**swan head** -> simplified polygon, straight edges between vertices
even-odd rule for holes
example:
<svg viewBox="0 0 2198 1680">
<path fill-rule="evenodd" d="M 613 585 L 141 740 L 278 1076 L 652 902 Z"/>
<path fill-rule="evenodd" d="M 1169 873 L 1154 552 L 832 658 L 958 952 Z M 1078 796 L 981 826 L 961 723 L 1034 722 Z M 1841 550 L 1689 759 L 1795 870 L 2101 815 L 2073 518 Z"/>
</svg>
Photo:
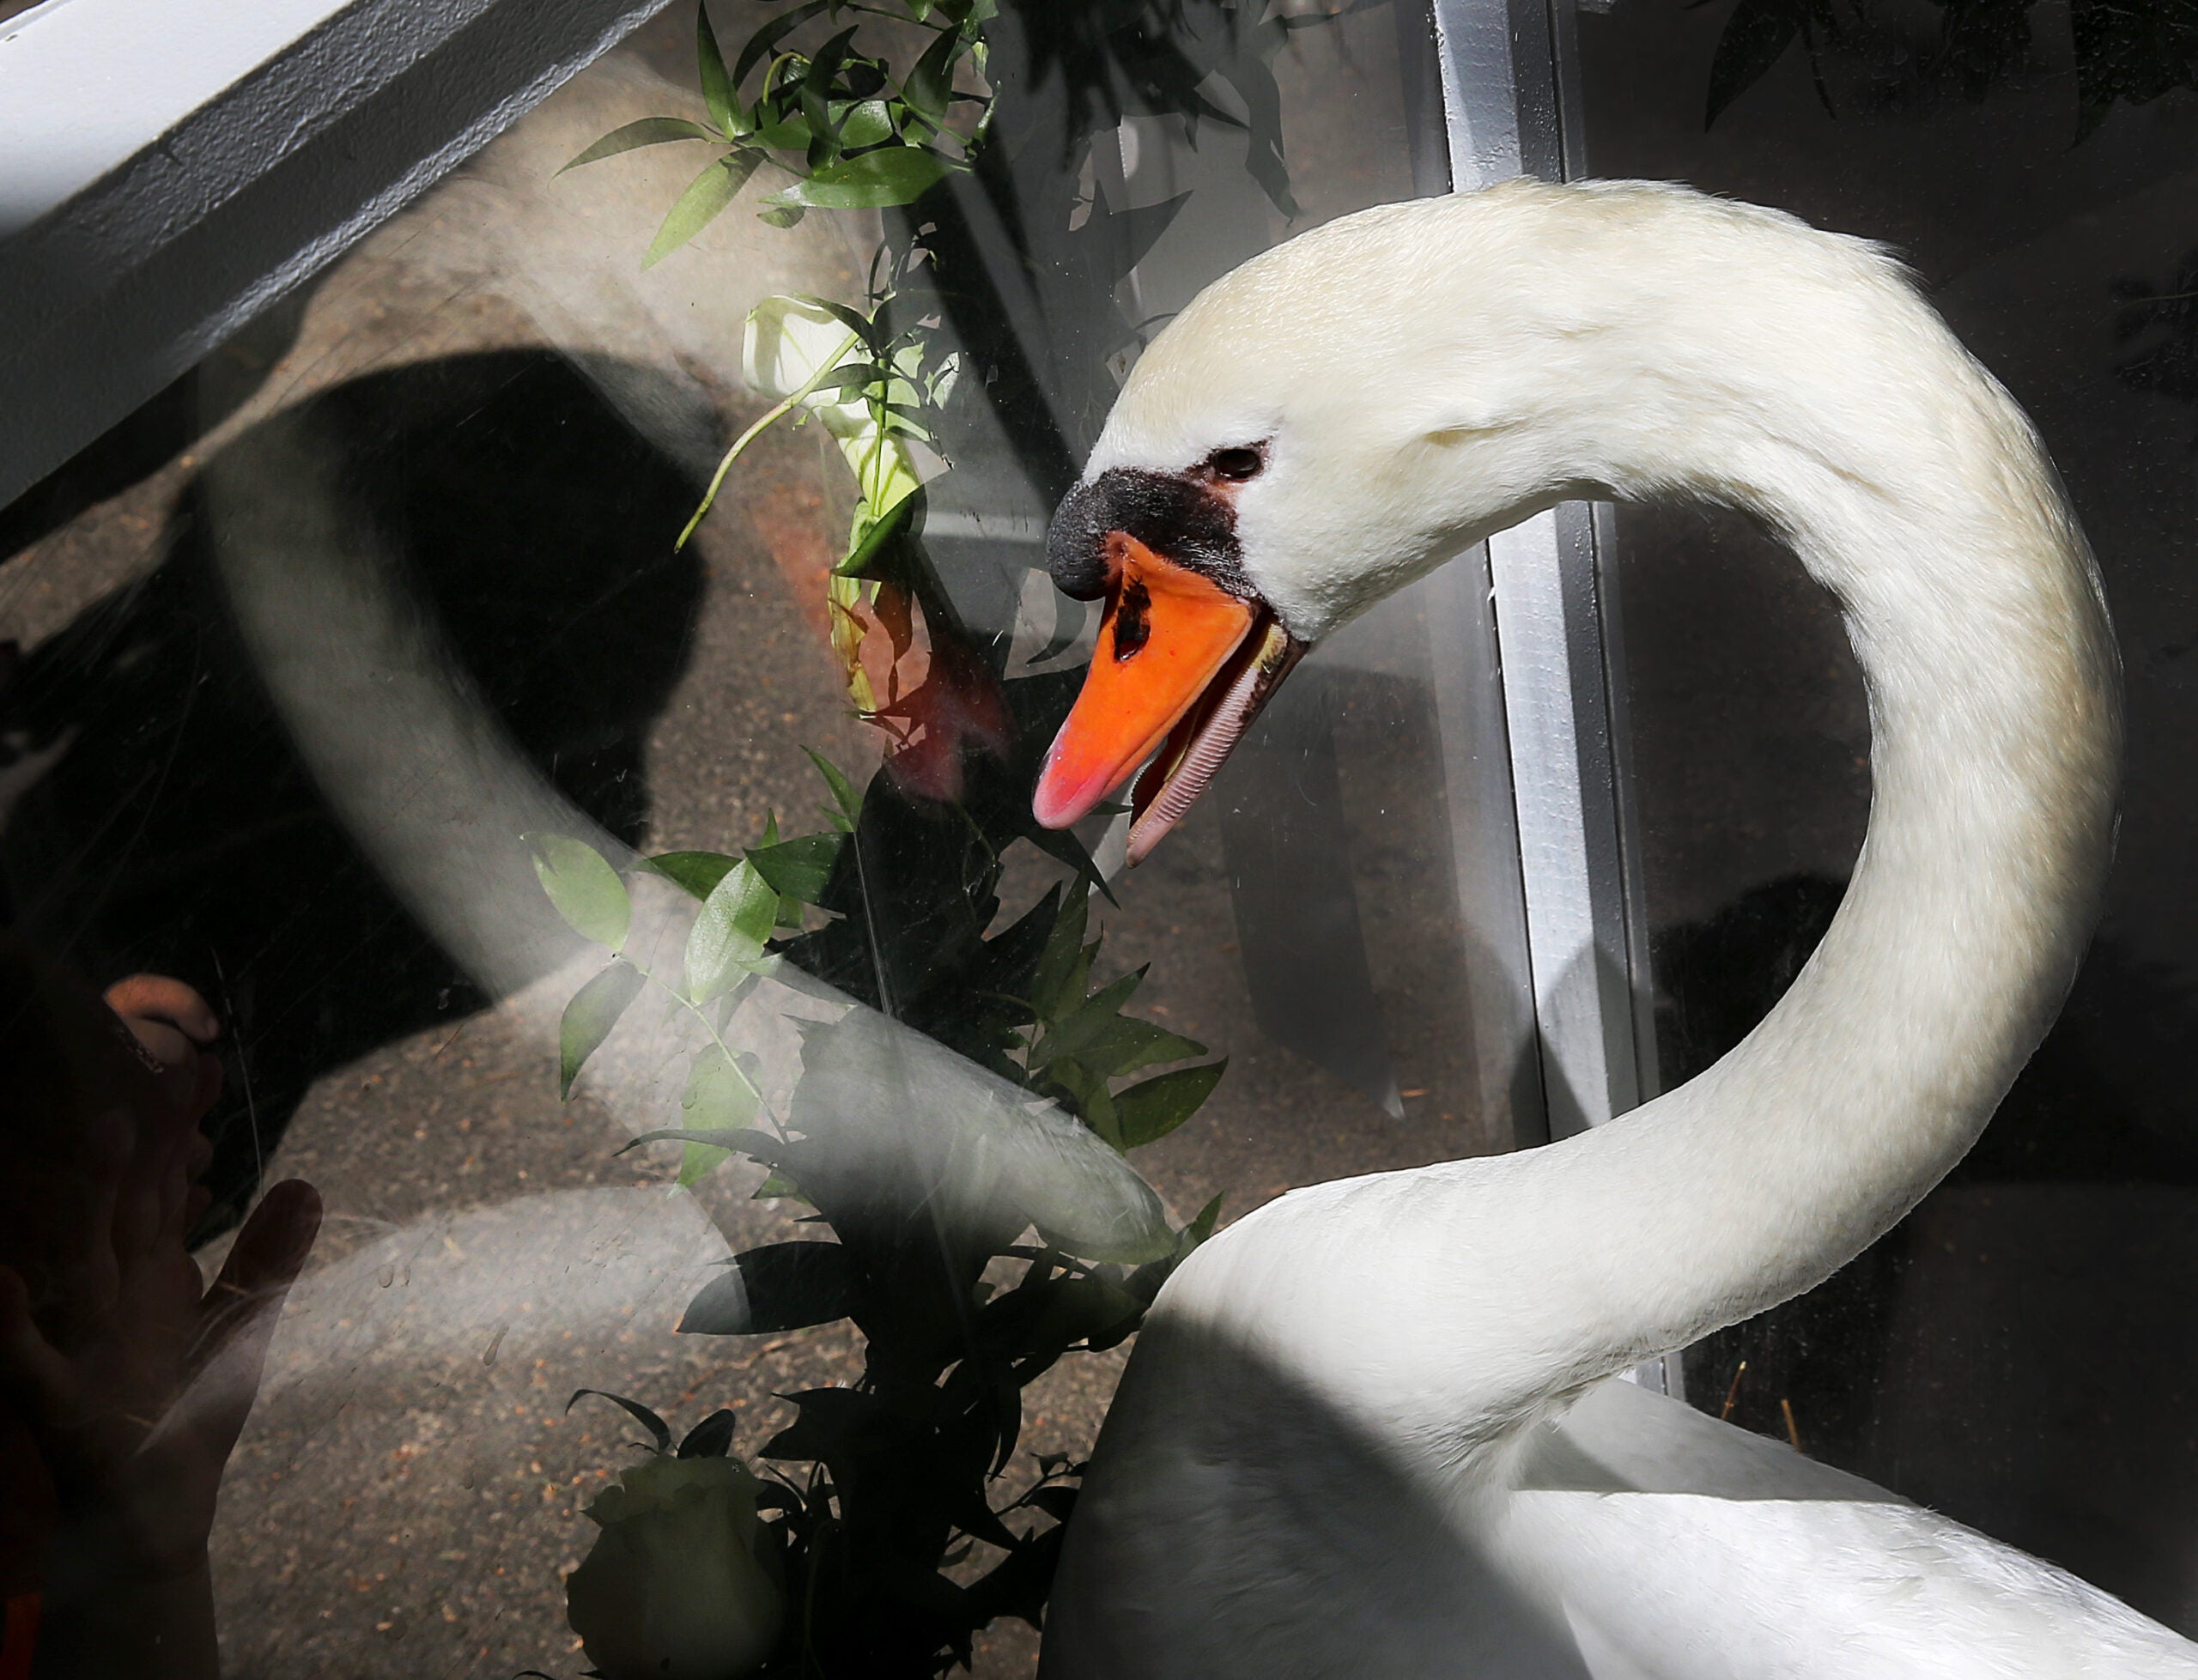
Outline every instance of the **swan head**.
<svg viewBox="0 0 2198 1680">
<path fill-rule="evenodd" d="M 1549 384 L 1530 367 L 1503 312 L 1516 283 L 1473 291 L 1472 271 L 1497 272 L 1472 235 L 1504 192 L 1377 209 L 1329 224 L 1266 252 L 1207 288 L 1154 342 L 1132 372 L 1076 488 L 1059 507 L 1048 535 L 1048 565 L 1056 585 L 1072 596 L 1107 603 L 1086 686 L 1045 761 L 1033 805 L 1040 822 L 1058 828 L 1076 822 L 1150 758 L 1135 791 L 1129 859 L 1138 862 L 1182 816 L 1299 658 L 1339 625 L 1488 533 L 1560 498 L 1524 400 Z"/>
</svg>

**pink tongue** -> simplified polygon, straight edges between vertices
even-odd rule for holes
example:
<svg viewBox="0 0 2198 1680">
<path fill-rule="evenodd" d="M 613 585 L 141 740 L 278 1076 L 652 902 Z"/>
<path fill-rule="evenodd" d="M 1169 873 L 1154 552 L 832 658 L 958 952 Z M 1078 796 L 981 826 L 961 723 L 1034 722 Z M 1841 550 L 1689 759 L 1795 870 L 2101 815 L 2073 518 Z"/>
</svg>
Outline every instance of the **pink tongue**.
<svg viewBox="0 0 2198 1680">
<path fill-rule="evenodd" d="M 1179 765 L 1167 773 L 1151 805 L 1135 818 L 1127 842 L 1126 860 L 1132 866 L 1143 861 L 1202 795 L 1278 683 L 1306 650 L 1292 640 L 1279 624 L 1271 622 L 1265 627 L 1262 644 L 1254 657 L 1244 664 L 1209 718 L 1198 729 Z"/>
</svg>

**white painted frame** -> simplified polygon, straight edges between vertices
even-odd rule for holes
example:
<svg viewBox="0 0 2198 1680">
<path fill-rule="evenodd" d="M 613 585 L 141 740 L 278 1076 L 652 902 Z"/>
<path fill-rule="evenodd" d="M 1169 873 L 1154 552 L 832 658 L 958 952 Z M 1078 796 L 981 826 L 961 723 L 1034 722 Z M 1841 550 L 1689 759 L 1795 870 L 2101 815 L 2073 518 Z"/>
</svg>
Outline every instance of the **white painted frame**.
<svg viewBox="0 0 2198 1680">
<path fill-rule="evenodd" d="M 0 506 L 10 500 L 197 361 L 258 312 L 328 263 L 659 9 L 668 0 L 53 0 L 0 24 Z"/>
</svg>

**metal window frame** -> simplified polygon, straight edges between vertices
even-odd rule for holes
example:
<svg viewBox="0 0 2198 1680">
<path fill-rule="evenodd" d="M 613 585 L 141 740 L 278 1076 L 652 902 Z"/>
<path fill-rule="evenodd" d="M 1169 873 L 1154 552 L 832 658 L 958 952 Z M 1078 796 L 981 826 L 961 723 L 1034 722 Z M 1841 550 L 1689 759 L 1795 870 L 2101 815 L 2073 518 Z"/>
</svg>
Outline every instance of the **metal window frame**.
<svg viewBox="0 0 2198 1680">
<path fill-rule="evenodd" d="M 1562 1137 L 1624 1113 L 1657 1089 L 1640 895 L 1624 837 L 1628 825 L 1622 672 L 1618 669 L 1617 594 L 1607 568 L 1612 525 L 1607 506 L 1569 502 L 1491 538 L 1485 546 L 1513 783 L 1526 936 L 1548 1137 Z M 1582 173 L 1573 75 L 1570 0 L 1429 0 L 1454 190 L 1470 190 L 1527 173 L 1552 181 Z"/>
<path fill-rule="evenodd" d="M 1649 955 L 1631 795 L 1612 507 L 1572 501 L 1491 537 L 1484 547 L 1490 625 L 1480 634 L 1495 642 L 1517 829 L 1520 886 L 1546 1142 L 1608 1122 L 1659 1091 Z M 1428 0 L 1454 191 L 1471 190 L 1525 173 L 1559 181 L 1586 175 L 1573 31 L 1575 0 Z M 1684 1362 L 1677 1354 L 1643 1363 L 1629 1374 L 1642 1386 L 1681 1398 Z"/>
<path fill-rule="evenodd" d="M 0 24 L 0 506 L 4 506 L 214 349 L 254 314 L 320 269 L 669 2 L 663 0 L 52 0 Z"/>
</svg>

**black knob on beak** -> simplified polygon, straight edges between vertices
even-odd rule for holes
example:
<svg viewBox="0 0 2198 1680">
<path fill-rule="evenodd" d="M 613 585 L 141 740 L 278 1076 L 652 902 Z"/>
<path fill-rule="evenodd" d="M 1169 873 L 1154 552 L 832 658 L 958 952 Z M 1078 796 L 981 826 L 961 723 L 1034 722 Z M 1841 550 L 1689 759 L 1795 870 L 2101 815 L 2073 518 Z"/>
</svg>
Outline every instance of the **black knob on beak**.
<svg viewBox="0 0 2198 1680">
<path fill-rule="evenodd" d="M 1072 598 L 1089 601 L 1103 596 L 1113 580 L 1105 537 L 1114 526 L 1111 511 L 1112 498 L 1107 476 L 1077 487 L 1060 504 L 1051 522 L 1047 543 L 1048 571 L 1058 589 Z"/>
<path fill-rule="evenodd" d="M 1048 529 L 1047 567 L 1057 587 L 1074 599 L 1095 599 L 1108 594 L 1116 580 L 1117 545 L 1108 540 L 1117 533 L 1133 537 L 1155 553 L 1205 577 L 1243 599 L 1255 597 L 1245 576 L 1236 533 L 1234 506 L 1210 484 L 1190 475 L 1115 467 L 1074 489 L 1060 504 Z"/>
</svg>

